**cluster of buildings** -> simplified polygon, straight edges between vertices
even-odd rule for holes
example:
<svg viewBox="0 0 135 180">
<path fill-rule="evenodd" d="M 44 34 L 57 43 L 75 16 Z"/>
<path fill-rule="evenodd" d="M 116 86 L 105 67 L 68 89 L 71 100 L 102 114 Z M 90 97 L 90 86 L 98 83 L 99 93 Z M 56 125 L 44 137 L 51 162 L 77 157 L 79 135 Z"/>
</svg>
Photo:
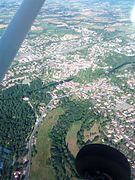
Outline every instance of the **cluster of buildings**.
<svg viewBox="0 0 135 180">
<path fill-rule="evenodd" d="M 2 86 L 8 88 L 15 85 L 17 83 L 28 84 L 39 75 L 44 81 L 58 81 L 78 74 L 80 70 L 90 68 L 94 71 L 97 68 L 101 65 L 103 66 L 99 68 L 110 69 L 104 61 L 105 57 L 109 54 L 117 53 L 126 55 L 127 56 L 135 56 L 135 46 L 134 42 L 135 38 L 134 32 L 126 36 L 130 39 L 123 41 L 120 36 L 109 40 L 104 40 L 104 32 L 110 32 L 114 33 L 116 31 L 117 27 L 114 21 L 109 21 L 114 23 L 114 27 L 110 27 L 107 22 L 106 11 L 104 7 L 102 12 L 97 12 L 92 9 L 79 10 L 77 14 L 73 11 L 67 13 L 67 17 L 65 19 L 63 9 L 57 7 L 60 11 L 56 13 L 52 12 L 47 16 L 41 14 L 41 18 L 39 18 L 31 29 L 34 36 L 28 35 L 21 48 L 12 66 L 5 77 Z M 100 78 L 100 77 L 91 83 L 80 84 L 74 81 L 66 82 L 57 86 L 55 90 L 51 93 L 53 101 L 49 104 L 48 108 L 53 109 L 58 105 L 59 99 L 58 91 L 62 91 L 66 96 L 74 95 L 80 98 L 93 100 L 95 106 L 94 108 L 98 113 L 102 113 L 105 118 L 110 117 L 104 129 L 105 135 L 112 140 L 115 144 L 119 144 L 120 148 L 127 147 L 122 151 L 126 151 L 133 168 L 135 163 L 134 160 L 133 155 L 135 155 L 135 142 L 134 133 L 135 129 L 134 125 L 135 121 L 135 113 L 134 98 L 132 94 L 126 94 L 117 86 L 110 83 L 109 78 Z M 0 146 L 0 176 L 2 172 L 4 163 L 4 158 L 7 158 L 11 151 Z M 23 172 L 19 171 L 13 172 L 13 178 L 18 179 L 25 174 L 25 169 Z M 127 82 L 130 88 L 135 88 L 135 79 L 132 75 Z M 95 29 L 91 26 L 96 26 L 96 22 L 100 23 L 99 27 L 103 23 L 105 24 L 101 33 L 97 33 L 102 29 Z M 46 106 L 42 105 L 39 107 L 41 113 L 45 111 Z M 18 3 L 14 2 L 14 7 L 8 7 L 14 12 Z M 88 20 L 94 17 L 95 24 Z M 132 100 L 132 105 L 126 102 L 128 99 Z M 43 17 L 46 17 L 46 27 L 44 24 Z M 5 24 L 0 24 L 0 29 L 7 25 Z M 36 140 L 33 137 L 32 144 L 36 144 Z M 46 35 L 45 30 L 49 31 L 51 33 Z M 125 95 L 119 97 L 117 93 Z M 101 15 L 106 17 L 95 17 Z M 6 18 L 6 23 L 8 23 L 8 18 Z M 44 33 L 37 34 L 41 31 Z M 52 31 L 54 27 L 56 30 Z M 6 7 L 3 8 L 4 12 Z M 70 20 L 68 17 L 69 14 Z"/>
<path fill-rule="evenodd" d="M 123 91 L 120 88 L 109 83 L 109 81 L 107 78 L 103 78 L 94 81 L 90 84 L 84 85 L 85 84 L 82 85 L 76 82 L 70 81 L 72 82 L 66 82 L 57 86 L 52 95 L 52 96 L 56 98 L 58 97 L 57 92 L 57 91 L 62 90 L 65 94 L 74 95 L 84 99 L 89 99 L 93 101 L 95 105 L 94 109 L 99 113 L 101 113 L 106 120 L 106 122 L 103 128 L 106 137 L 110 139 L 114 144 L 119 145 L 119 149 L 125 153 L 128 157 L 131 162 L 133 168 L 135 168 L 134 166 L 135 162 L 133 157 L 135 154 L 135 140 L 134 136 L 135 126 L 134 127 L 135 119 L 135 106 L 131 105 L 126 102 L 128 98 L 135 98 L 130 94 L 129 93 L 125 95 Z M 118 96 L 117 93 L 121 93 L 121 97 Z M 101 121 L 101 125 L 102 127 L 102 123 Z"/>
<path fill-rule="evenodd" d="M 15 180 L 19 180 L 24 179 L 26 174 L 26 170 L 19 171 L 18 169 L 18 171 L 14 171 L 12 175 L 12 178 L 10 179 Z"/>
</svg>

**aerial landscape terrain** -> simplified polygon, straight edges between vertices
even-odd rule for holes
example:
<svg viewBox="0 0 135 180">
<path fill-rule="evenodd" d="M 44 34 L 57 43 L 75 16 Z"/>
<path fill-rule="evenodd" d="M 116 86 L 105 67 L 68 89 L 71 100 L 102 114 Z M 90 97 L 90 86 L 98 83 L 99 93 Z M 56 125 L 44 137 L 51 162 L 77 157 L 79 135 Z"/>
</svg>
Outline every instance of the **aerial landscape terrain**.
<svg viewBox="0 0 135 180">
<path fill-rule="evenodd" d="M 131 166 L 132 172 L 131 180 L 135 178 L 135 18 L 131 17 L 131 13 L 134 6 L 134 2 L 127 0 L 47 0 L 44 5 L 29 32 L 8 72 L 0 85 L 0 180 L 28 180 L 78 180 L 79 178 L 74 165 L 75 158 L 80 148 L 87 144 L 94 143 L 99 143 L 108 145 L 114 147 L 123 153 L 127 158 Z M 0 0 L 0 38 L 8 25 L 19 6 L 21 2 L 20 0 Z"/>
</svg>

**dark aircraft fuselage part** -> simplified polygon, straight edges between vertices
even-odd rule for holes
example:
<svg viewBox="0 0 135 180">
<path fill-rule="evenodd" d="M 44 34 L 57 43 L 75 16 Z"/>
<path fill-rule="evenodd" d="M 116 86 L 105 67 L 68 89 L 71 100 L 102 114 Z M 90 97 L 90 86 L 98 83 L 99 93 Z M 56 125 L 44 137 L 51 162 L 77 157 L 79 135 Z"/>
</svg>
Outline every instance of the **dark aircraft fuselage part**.
<svg viewBox="0 0 135 180">
<path fill-rule="evenodd" d="M 131 173 L 131 169 L 129 163 L 126 158 L 121 152 L 116 149 L 106 145 L 100 144 L 90 144 L 85 146 L 79 151 L 79 152 L 77 155 L 75 165 L 76 163 L 76 168 L 78 173 L 83 179 L 96 180 L 130 180 Z"/>
<path fill-rule="evenodd" d="M 26 35 L 34 21 L 45 0 L 24 0 L 16 14 L 9 25 L 7 29 L 3 35 L 0 41 L 0 83 L 4 77 L 4 76 L 12 62 L 18 50 L 26 36 Z"/>
</svg>

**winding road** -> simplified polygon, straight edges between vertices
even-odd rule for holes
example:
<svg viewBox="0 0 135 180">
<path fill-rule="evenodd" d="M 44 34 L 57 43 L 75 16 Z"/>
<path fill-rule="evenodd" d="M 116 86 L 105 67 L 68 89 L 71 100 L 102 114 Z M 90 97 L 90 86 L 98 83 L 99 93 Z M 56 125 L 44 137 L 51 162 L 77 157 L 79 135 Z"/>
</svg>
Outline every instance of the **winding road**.
<svg viewBox="0 0 135 180">
<path fill-rule="evenodd" d="M 55 98 L 53 98 L 48 104 L 42 113 L 43 114 L 39 117 L 38 117 L 36 122 L 37 122 L 39 123 L 35 123 L 35 126 L 29 139 L 28 146 L 29 151 L 28 154 L 28 160 L 29 160 L 26 170 L 25 180 L 28 180 L 29 178 L 30 172 L 30 168 L 32 160 L 31 154 L 32 148 L 32 139 L 35 134 L 40 126 L 42 121 L 44 120 L 42 119 L 46 116 L 44 115 L 47 114 L 48 110 L 48 108 L 52 103 L 54 100 L 63 99 L 61 98 L 68 97 L 74 94 L 75 92 L 71 93 L 67 95 L 65 95 Z"/>
</svg>

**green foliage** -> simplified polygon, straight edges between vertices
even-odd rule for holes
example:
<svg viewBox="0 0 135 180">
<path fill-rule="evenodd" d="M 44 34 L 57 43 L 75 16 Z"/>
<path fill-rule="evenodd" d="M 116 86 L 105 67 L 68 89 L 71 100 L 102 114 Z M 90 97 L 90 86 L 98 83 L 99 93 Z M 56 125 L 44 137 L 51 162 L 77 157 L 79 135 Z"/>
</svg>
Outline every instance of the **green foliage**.
<svg viewBox="0 0 135 180">
<path fill-rule="evenodd" d="M 0 100 L 0 143 L 1 145 L 10 149 L 17 155 L 19 155 L 20 150 L 24 149 L 26 144 L 26 139 L 28 138 L 29 134 L 31 131 L 32 126 L 35 121 L 35 114 L 32 109 L 28 104 L 28 103 L 24 101 L 20 98 L 12 98 L 14 99 L 4 100 Z M 20 95 L 18 91 L 16 91 L 16 88 L 18 87 L 13 88 L 13 87 L 2 92 L 1 97 L 7 97 L 12 95 L 14 96 L 17 92 L 19 96 Z"/>
<path fill-rule="evenodd" d="M 4 162 L 4 172 L 3 177 L 5 180 L 10 173 L 10 168 L 13 160 L 13 156 L 17 158 L 24 155 L 26 152 L 26 147 L 28 139 L 32 131 L 32 128 L 34 124 L 36 119 L 35 114 L 33 110 L 29 104 L 22 99 L 23 95 L 25 91 L 29 87 L 21 85 L 16 85 L 16 86 L 9 88 L 5 90 L 1 91 L 0 98 L 0 146 L 7 148 L 11 151 L 11 155 L 10 157 L 2 155 L 1 156 Z"/>
<path fill-rule="evenodd" d="M 112 55 L 110 55 L 105 58 L 105 62 L 110 66 L 112 66 L 112 69 L 115 70 L 115 68 L 116 68 L 122 65 L 127 63 L 131 63 L 135 62 L 135 57 L 133 56 L 128 56 L 121 54 L 115 53 Z"/>
<path fill-rule="evenodd" d="M 88 47 L 86 47 L 80 50 L 79 51 L 82 57 L 86 58 L 88 55 Z"/>
<path fill-rule="evenodd" d="M 42 24 L 42 27 L 45 29 L 41 32 L 44 33 L 45 33 L 45 34 L 50 36 L 54 36 L 54 34 L 58 36 L 59 37 L 64 36 L 66 34 L 76 34 L 78 33 L 73 30 L 65 27 L 62 27 L 60 28 L 55 25 L 51 24 Z"/>
<path fill-rule="evenodd" d="M 113 74 L 109 76 L 111 78 L 110 82 L 111 80 L 111 83 L 115 84 L 114 85 L 119 87 L 123 92 L 128 93 L 134 94 L 135 92 L 135 90 L 130 88 L 126 81 L 122 78 L 117 77 L 115 76 L 117 75 Z"/>
<path fill-rule="evenodd" d="M 14 99 L 18 98 L 18 99 L 22 98 L 29 93 L 27 92 L 31 90 L 30 89 L 28 85 L 15 84 L 17 85 L 13 86 L 6 90 L 2 90 L 0 93 L 0 100 L 3 100 L 1 101 L 5 100 L 9 100 L 12 99 L 10 100 Z"/>
<path fill-rule="evenodd" d="M 55 82 L 51 83 L 48 85 L 44 85 L 40 79 L 36 79 L 31 82 L 30 86 L 21 84 L 16 84 L 16 85 L 6 89 L 1 90 L 0 93 L 0 146 L 7 148 L 11 151 L 11 155 L 10 157 L 6 156 L 6 159 L 2 154 L 1 158 L 3 158 L 4 163 L 4 165 L 6 160 L 8 162 L 6 163 L 8 167 L 6 169 L 10 169 L 13 159 L 13 155 L 17 160 L 17 158 L 22 157 L 28 153 L 26 149 L 27 144 L 33 128 L 36 120 L 35 112 L 36 112 L 40 104 L 40 103 L 44 103 L 46 105 L 51 100 L 51 96 L 49 92 L 47 92 L 55 88 Z M 5 166 L 4 167 L 4 171 L 5 173 L 3 177 L 6 178 L 10 172 L 8 171 L 10 170 L 5 170 Z M 25 102 L 24 97 L 29 98 Z M 33 151 L 33 155 L 36 153 L 36 149 Z"/>
<path fill-rule="evenodd" d="M 93 70 L 89 68 L 90 69 L 82 70 L 80 71 L 78 75 L 74 78 L 74 81 L 81 83 L 87 83 L 92 82 L 92 81 L 101 77 L 104 77 L 105 73 L 103 69 L 97 69 Z"/>
<path fill-rule="evenodd" d="M 51 152 L 52 164 L 56 172 L 57 179 L 63 180 L 67 178 L 67 174 L 69 179 L 72 176 L 77 176 L 77 174 L 75 170 L 74 162 L 74 158 L 68 149 L 68 147 L 66 143 L 66 137 L 69 130 L 73 123 L 81 120 L 84 121 L 86 121 L 90 119 L 95 116 L 93 110 L 90 110 L 89 107 L 93 107 L 92 103 L 87 100 L 81 101 L 70 101 L 70 100 L 66 98 L 67 99 L 63 98 L 61 102 L 61 106 L 65 109 L 64 114 L 60 116 L 58 120 L 56 125 L 53 128 L 50 134 L 50 136 L 52 143 Z M 67 164 L 69 168 L 70 167 L 71 174 L 70 175 L 68 171 L 67 173 Z"/>
</svg>

